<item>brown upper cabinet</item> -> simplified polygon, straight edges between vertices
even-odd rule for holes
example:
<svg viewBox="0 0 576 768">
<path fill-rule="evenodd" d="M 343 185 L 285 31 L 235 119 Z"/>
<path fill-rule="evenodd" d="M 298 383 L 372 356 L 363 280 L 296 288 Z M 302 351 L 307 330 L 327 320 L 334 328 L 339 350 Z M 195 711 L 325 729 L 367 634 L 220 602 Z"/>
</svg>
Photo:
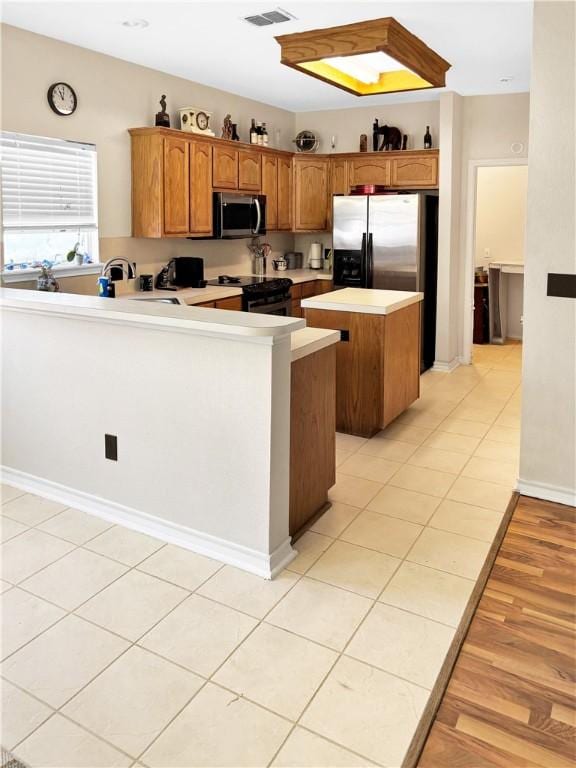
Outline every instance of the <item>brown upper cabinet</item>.
<svg viewBox="0 0 576 768">
<path fill-rule="evenodd" d="M 328 180 L 329 162 L 328 158 L 309 156 L 295 156 L 294 161 L 294 231 L 324 231 L 327 227 L 328 193 Z"/>
<path fill-rule="evenodd" d="M 238 189 L 239 173 L 238 150 L 229 146 L 215 146 L 213 149 L 213 187 L 220 189 Z"/>
<path fill-rule="evenodd" d="M 195 141 L 190 143 L 190 233 L 196 234 L 211 235 L 213 230 L 212 179 L 212 146 L 207 142 Z"/>
<path fill-rule="evenodd" d="M 238 189 L 260 192 L 262 185 L 262 153 L 252 150 L 239 150 L 238 155 L 238 175 L 239 179 L 238 184 Z"/>
<path fill-rule="evenodd" d="M 350 186 L 365 184 L 374 184 L 388 186 L 390 185 L 390 160 L 382 155 L 372 155 L 365 153 L 363 157 L 357 157 L 352 159 L 349 164 L 349 176 Z"/>
<path fill-rule="evenodd" d="M 293 186 L 292 176 L 293 172 L 293 162 L 291 157 L 284 155 L 278 155 L 277 160 L 277 190 L 278 198 L 277 229 L 281 231 L 292 230 Z"/>
<path fill-rule="evenodd" d="M 396 157 L 391 160 L 391 186 L 396 187 L 410 188 L 431 187 L 433 188 L 438 186 L 438 154 L 428 156 L 424 154 L 414 157 Z"/>
<path fill-rule="evenodd" d="M 267 230 L 272 231 L 290 230 L 292 226 L 291 216 L 292 200 L 292 158 L 281 155 L 263 154 L 262 159 L 262 192 L 266 197 L 266 224 Z"/>
<path fill-rule="evenodd" d="M 262 158 L 262 192 L 266 197 L 266 228 L 273 231 L 278 229 L 278 160 L 276 156 L 272 155 L 264 155 Z"/>
<path fill-rule="evenodd" d="M 183 139 L 169 137 L 164 140 L 164 229 L 167 234 L 186 234 L 189 230 L 189 143 Z"/>
<path fill-rule="evenodd" d="M 355 184 L 379 184 L 398 189 L 434 188 L 438 186 L 438 150 L 377 153 L 353 153 L 338 155 L 302 155 L 238 145 L 219 139 L 194 135 L 164 128 L 137 128 L 130 131 L 132 142 L 132 233 L 134 237 L 199 237 L 212 235 L 212 199 L 214 190 L 261 191 L 267 197 L 267 230 L 272 231 L 325 231 L 331 227 L 332 196 L 348 193 Z"/>
</svg>

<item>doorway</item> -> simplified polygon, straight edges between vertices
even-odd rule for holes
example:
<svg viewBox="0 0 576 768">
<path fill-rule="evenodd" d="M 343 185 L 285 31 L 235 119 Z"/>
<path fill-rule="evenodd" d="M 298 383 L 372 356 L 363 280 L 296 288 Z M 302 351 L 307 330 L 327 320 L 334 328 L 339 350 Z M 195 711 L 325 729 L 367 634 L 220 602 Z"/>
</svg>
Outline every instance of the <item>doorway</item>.
<svg viewBox="0 0 576 768">
<path fill-rule="evenodd" d="M 464 321 L 462 362 L 470 363 L 481 346 L 495 347 L 521 343 L 522 331 L 524 249 L 526 226 L 527 158 L 520 159 L 472 161 L 469 168 Z"/>
</svg>

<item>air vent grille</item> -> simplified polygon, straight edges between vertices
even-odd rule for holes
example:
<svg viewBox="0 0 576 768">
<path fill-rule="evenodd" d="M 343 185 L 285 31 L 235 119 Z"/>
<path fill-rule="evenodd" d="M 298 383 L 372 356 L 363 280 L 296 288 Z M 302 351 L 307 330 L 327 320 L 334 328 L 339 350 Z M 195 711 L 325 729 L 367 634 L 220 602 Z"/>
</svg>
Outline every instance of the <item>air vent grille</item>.
<svg viewBox="0 0 576 768">
<path fill-rule="evenodd" d="M 267 26 L 273 24 L 281 23 L 293 20 L 295 17 L 288 12 L 280 8 L 260 14 L 244 17 L 245 21 L 255 26 L 260 27 Z"/>
</svg>

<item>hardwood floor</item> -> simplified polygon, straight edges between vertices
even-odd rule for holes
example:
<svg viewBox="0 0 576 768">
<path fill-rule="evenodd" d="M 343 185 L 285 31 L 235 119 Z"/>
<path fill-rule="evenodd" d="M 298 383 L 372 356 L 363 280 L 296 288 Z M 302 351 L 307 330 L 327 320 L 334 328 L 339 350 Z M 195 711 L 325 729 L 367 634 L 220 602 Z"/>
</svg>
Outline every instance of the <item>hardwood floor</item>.
<svg viewBox="0 0 576 768">
<path fill-rule="evenodd" d="M 527 767 L 568 768 L 576 765 L 576 705 L 575 700 L 576 656 L 575 584 L 576 510 L 571 507 L 520 497 L 425 745 L 418 764 L 422 768 L 514 768 Z"/>
</svg>

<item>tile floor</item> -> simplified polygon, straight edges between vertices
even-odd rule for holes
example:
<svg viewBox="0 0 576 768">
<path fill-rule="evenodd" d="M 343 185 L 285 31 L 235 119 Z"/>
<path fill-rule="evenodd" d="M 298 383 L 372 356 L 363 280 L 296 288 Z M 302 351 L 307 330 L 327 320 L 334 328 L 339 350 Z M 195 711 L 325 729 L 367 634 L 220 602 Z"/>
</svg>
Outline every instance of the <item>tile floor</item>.
<svg viewBox="0 0 576 768">
<path fill-rule="evenodd" d="M 331 493 L 332 507 L 298 542 L 299 557 L 272 583 L 233 568 L 4 485 L 2 524 L 2 743 L 30 766 L 188 768 L 195 766 L 400 766 L 513 488 L 518 469 L 521 345 L 475 348 L 474 364 L 447 374 L 427 372 L 422 379 L 422 398 L 386 430 L 370 440 L 339 434 L 337 442 L 338 479 Z"/>
</svg>

